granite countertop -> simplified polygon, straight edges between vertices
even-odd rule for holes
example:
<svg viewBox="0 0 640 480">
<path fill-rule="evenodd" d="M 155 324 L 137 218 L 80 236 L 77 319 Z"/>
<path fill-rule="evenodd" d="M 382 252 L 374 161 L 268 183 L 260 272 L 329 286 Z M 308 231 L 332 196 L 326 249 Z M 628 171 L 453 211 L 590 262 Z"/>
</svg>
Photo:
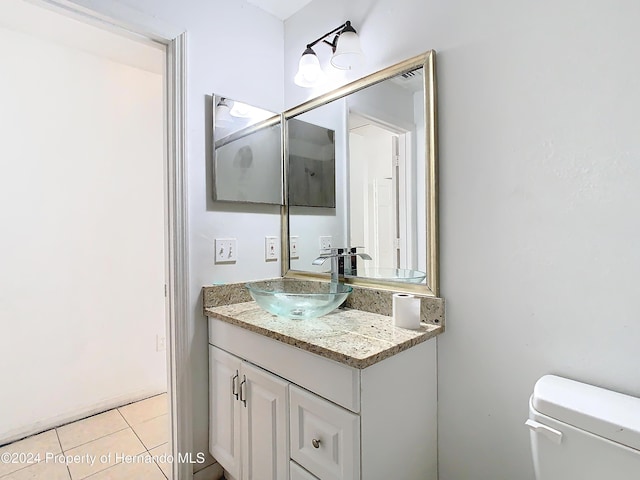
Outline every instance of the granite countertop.
<svg viewBox="0 0 640 480">
<path fill-rule="evenodd" d="M 419 330 L 412 330 L 394 327 L 392 317 L 348 308 L 339 309 L 319 318 L 307 320 L 293 320 L 273 315 L 260 308 L 255 301 L 205 308 L 205 314 L 234 325 L 355 368 L 363 369 L 425 341 L 444 331 L 443 326 L 422 322 Z"/>
</svg>

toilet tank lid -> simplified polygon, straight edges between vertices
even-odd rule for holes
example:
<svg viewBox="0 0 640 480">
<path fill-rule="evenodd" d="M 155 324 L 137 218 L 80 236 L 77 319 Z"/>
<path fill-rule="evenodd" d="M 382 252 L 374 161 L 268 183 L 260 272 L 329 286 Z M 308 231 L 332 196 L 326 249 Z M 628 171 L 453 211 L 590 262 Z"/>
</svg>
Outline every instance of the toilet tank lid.
<svg viewBox="0 0 640 480">
<path fill-rule="evenodd" d="M 553 375 L 545 375 L 536 382 L 531 400 L 531 406 L 540 413 L 547 416 L 581 429 L 636 449 L 640 450 L 640 398 L 637 398 Z"/>
</svg>

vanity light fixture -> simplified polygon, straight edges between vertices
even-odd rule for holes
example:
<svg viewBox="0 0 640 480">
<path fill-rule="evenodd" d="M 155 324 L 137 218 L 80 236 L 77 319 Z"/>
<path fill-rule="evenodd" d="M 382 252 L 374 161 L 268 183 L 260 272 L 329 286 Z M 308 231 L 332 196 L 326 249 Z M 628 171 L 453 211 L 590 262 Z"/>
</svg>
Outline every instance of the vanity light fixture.
<svg viewBox="0 0 640 480">
<path fill-rule="evenodd" d="M 299 68 L 294 80 L 297 85 L 307 88 L 320 84 L 325 78 L 325 74 L 322 70 L 317 56 L 313 48 L 316 44 L 323 42 L 331 47 L 333 54 L 330 61 L 331 65 L 338 69 L 345 70 L 350 70 L 359 66 L 364 61 L 364 56 L 360 44 L 360 40 L 350 21 L 346 21 L 345 23 L 325 34 L 316 40 L 308 44 L 299 62 Z M 332 41 L 325 40 L 329 37 L 335 34 Z"/>
</svg>

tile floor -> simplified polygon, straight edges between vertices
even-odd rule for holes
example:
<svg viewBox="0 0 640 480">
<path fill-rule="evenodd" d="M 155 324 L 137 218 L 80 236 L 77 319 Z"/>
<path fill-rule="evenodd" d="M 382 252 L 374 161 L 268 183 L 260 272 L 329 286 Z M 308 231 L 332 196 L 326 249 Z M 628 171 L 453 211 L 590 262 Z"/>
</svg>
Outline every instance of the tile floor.
<svg viewBox="0 0 640 480">
<path fill-rule="evenodd" d="M 168 438 L 169 426 L 167 396 L 162 394 L 35 435 L 0 448 L 0 480 L 28 480 L 35 479 L 58 480 L 134 480 L 171 480 L 170 465 L 162 462 L 162 454 L 168 453 Z"/>
</svg>

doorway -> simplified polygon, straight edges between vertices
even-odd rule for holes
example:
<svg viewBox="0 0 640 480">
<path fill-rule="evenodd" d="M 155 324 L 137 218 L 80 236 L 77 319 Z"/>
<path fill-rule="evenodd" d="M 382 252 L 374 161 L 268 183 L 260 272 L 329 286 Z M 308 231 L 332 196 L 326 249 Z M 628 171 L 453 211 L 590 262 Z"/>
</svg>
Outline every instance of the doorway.
<svg viewBox="0 0 640 480">
<path fill-rule="evenodd" d="M 85 49 L 62 53 L 59 48 L 69 36 L 67 29 L 40 60 L 44 65 L 29 64 L 31 56 L 16 51 L 16 41 L 3 41 L 5 57 L 15 63 L 1 79 L 11 84 L 3 104 L 15 107 L 5 110 L 3 130 L 12 141 L 5 145 L 3 223 L 7 229 L 2 250 L 5 257 L 5 284 L 10 286 L 2 303 L 7 332 L 4 339 L 11 358 L 6 363 L 16 379 L 2 407 L 8 421 L 16 421 L 0 429 L 0 444 L 126 403 L 169 390 L 167 411 L 176 412 L 177 399 L 184 388 L 176 387 L 176 364 L 181 363 L 180 324 L 185 316 L 186 263 L 183 161 L 184 67 L 182 40 L 176 37 L 156 46 L 163 62 L 154 84 L 141 89 L 159 94 L 144 105 L 138 105 L 143 77 L 151 76 L 147 68 L 137 77 L 128 61 L 102 57 L 106 66 L 60 68 L 61 57 L 92 57 Z M 174 444 L 185 444 L 185 427 L 178 428 L 177 414 L 171 416 L 171 428 L 165 428 Z M 81 93 L 78 105 L 83 122 L 72 123 L 69 94 Z M 12 6 L 38 9 L 27 12 L 28 19 L 44 14 L 60 14 L 23 1 Z M 21 36 L 29 49 L 44 40 L 23 31 L 13 32 L 13 40 Z M 151 148 L 156 161 L 151 164 L 139 161 Z M 20 69 L 31 72 L 30 81 L 19 81 Z M 124 96 L 104 94 L 117 84 Z M 96 28 L 82 21 L 62 15 L 83 28 Z M 124 383 L 128 385 L 119 395 L 111 388 Z M 110 149 L 119 144 L 131 158 Z M 136 141 L 153 139 L 153 148 Z M 106 122 L 114 113 L 120 114 L 119 121 Z M 151 122 L 140 115 L 153 111 Z M 113 35 L 113 25 L 101 33 Z M 140 263 L 142 254 L 154 260 Z M 53 106 L 54 100 L 64 100 L 57 109 Z M 136 339 L 145 336 L 143 348 Z M 120 39 L 130 41 L 131 32 Z M 146 369 L 153 362 L 153 375 Z M 141 41 L 149 47 L 151 38 Z M 132 389 L 140 380 L 144 386 Z M 16 392 L 22 386 L 32 390 Z M 87 127 L 96 120 L 92 130 Z"/>
<path fill-rule="evenodd" d="M 407 206 L 410 202 L 407 186 L 407 163 L 410 156 L 410 133 L 358 113 L 352 112 L 349 115 L 349 182 L 350 200 L 349 227 L 351 244 L 363 246 L 365 251 L 372 256 L 372 260 L 358 266 L 358 272 L 376 272 L 404 268 L 411 263 L 410 233 L 407 229 Z"/>
</svg>

